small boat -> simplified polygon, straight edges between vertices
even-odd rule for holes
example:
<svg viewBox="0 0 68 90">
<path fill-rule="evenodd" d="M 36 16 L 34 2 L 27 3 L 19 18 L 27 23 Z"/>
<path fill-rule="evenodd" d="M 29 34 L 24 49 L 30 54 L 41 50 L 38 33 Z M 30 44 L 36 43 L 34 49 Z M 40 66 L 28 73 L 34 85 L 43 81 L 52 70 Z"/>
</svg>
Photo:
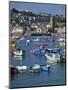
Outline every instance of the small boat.
<svg viewBox="0 0 68 90">
<path fill-rule="evenodd" d="M 65 42 L 65 39 L 63 38 L 59 38 L 58 41 L 61 42 Z"/>
<path fill-rule="evenodd" d="M 10 47 L 14 47 L 15 49 L 16 45 L 15 41 L 11 41 L 9 45 Z"/>
<path fill-rule="evenodd" d="M 52 52 L 52 56 L 51 56 L 47 54 L 45 54 L 45 56 L 47 60 L 47 62 L 53 63 L 57 63 L 60 62 L 60 55 L 58 55 L 60 54 L 56 55 L 53 53 Z"/>
<path fill-rule="evenodd" d="M 30 44 L 30 40 L 26 40 L 26 45 L 29 45 Z"/>
<path fill-rule="evenodd" d="M 25 66 L 16 66 L 16 69 L 20 72 L 26 72 L 28 68 L 26 67 L 28 66 L 23 65 Z"/>
<path fill-rule="evenodd" d="M 42 65 L 41 68 L 43 71 L 49 71 L 50 67 L 50 65 Z"/>
<path fill-rule="evenodd" d="M 33 39 L 33 41 L 37 42 L 41 40 L 38 38 L 37 39 Z"/>
<path fill-rule="evenodd" d="M 20 36 L 13 36 L 8 39 L 12 40 L 15 40 L 20 39 Z"/>
<path fill-rule="evenodd" d="M 15 55 L 22 56 L 22 50 L 18 51 L 14 51 L 13 54 Z"/>
<path fill-rule="evenodd" d="M 25 38 L 26 37 L 21 37 L 20 40 L 24 40 Z"/>
<path fill-rule="evenodd" d="M 36 72 L 34 73 L 40 72 L 40 70 L 41 68 L 39 64 L 35 64 L 33 65 L 29 68 L 29 72 Z"/>
<path fill-rule="evenodd" d="M 17 56 L 21 56 L 25 55 L 25 51 L 20 49 L 16 49 L 16 50 L 12 52 L 12 54 Z"/>
<path fill-rule="evenodd" d="M 17 44 L 9 44 L 10 47 L 14 47 L 15 49 L 16 45 Z"/>
</svg>

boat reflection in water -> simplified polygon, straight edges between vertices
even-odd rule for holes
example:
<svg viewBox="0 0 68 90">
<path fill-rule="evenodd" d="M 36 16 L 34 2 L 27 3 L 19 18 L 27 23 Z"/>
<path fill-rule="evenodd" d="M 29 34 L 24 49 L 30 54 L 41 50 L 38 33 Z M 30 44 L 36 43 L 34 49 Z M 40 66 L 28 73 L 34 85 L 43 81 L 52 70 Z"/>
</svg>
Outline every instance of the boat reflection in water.
<svg viewBox="0 0 68 90">
<path fill-rule="evenodd" d="M 15 55 L 12 57 L 16 60 L 22 60 L 22 58 L 24 57 Z"/>
</svg>

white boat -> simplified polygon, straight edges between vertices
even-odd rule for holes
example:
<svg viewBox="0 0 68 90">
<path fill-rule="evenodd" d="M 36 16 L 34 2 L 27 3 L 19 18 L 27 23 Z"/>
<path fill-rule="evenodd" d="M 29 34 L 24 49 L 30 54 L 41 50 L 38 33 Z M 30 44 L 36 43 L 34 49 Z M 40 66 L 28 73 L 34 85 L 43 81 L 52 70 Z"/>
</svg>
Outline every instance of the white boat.
<svg viewBox="0 0 68 90">
<path fill-rule="evenodd" d="M 35 64 L 29 68 L 29 72 L 39 72 L 41 67 L 39 66 L 41 65 Z"/>
<path fill-rule="evenodd" d="M 36 42 L 39 41 L 41 40 L 38 38 L 32 40 Z"/>
<path fill-rule="evenodd" d="M 32 69 L 36 70 L 34 69 L 40 69 L 40 65 L 36 64 L 32 66 Z"/>
<path fill-rule="evenodd" d="M 30 40 L 26 40 L 26 45 L 29 45 L 30 44 Z"/>
<path fill-rule="evenodd" d="M 16 66 L 16 69 L 20 72 L 24 72 L 28 69 L 27 66 Z"/>
<path fill-rule="evenodd" d="M 30 40 L 26 40 L 27 43 L 30 43 Z"/>
<path fill-rule="evenodd" d="M 49 71 L 50 67 L 50 65 L 44 65 L 40 67 L 42 68 L 41 69 L 44 71 Z"/>
<path fill-rule="evenodd" d="M 47 54 L 45 54 L 45 56 L 47 60 L 47 62 L 53 63 L 57 63 L 60 62 L 60 55 L 56 55 L 53 53 L 52 52 L 52 56 L 51 56 Z"/>
<path fill-rule="evenodd" d="M 63 38 L 59 38 L 58 41 L 63 42 L 65 42 L 65 39 Z"/>
<path fill-rule="evenodd" d="M 15 50 L 14 52 L 13 50 L 13 55 L 22 56 L 23 54 L 22 50 Z"/>
<path fill-rule="evenodd" d="M 26 38 L 22 37 L 21 36 L 20 40 L 24 40 Z"/>
</svg>

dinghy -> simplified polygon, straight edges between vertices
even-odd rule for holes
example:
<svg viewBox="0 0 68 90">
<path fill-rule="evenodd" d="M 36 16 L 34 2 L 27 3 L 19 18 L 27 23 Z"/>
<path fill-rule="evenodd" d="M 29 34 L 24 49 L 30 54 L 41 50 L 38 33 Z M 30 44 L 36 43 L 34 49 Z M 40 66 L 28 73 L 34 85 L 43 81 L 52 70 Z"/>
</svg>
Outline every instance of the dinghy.
<svg viewBox="0 0 68 90">
<path fill-rule="evenodd" d="M 28 68 L 26 67 L 28 66 L 16 66 L 16 69 L 20 72 L 26 72 Z"/>
<path fill-rule="evenodd" d="M 50 67 L 50 65 L 42 65 L 41 68 L 43 71 L 49 71 Z"/>
<path fill-rule="evenodd" d="M 40 66 L 39 64 L 35 64 L 33 65 L 29 68 L 29 72 L 39 72 L 41 67 Z"/>
</svg>

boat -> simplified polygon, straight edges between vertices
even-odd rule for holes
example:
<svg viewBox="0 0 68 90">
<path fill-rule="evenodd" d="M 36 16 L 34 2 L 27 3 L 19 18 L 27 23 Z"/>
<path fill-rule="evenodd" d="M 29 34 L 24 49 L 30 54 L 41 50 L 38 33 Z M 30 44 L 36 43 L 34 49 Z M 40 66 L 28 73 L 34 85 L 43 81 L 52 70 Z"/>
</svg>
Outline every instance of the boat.
<svg viewBox="0 0 68 90">
<path fill-rule="evenodd" d="M 15 41 L 11 41 L 9 45 L 10 47 L 14 47 L 15 49 L 16 45 Z"/>
<path fill-rule="evenodd" d="M 60 48 L 46 48 L 46 51 L 49 53 L 59 53 L 60 52 Z"/>
<path fill-rule="evenodd" d="M 15 40 L 20 39 L 20 36 L 13 36 L 8 39 L 12 40 Z"/>
<path fill-rule="evenodd" d="M 32 49 L 31 52 L 32 53 L 38 55 L 45 55 L 45 49 L 34 49 L 36 50 Z"/>
<path fill-rule="evenodd" d="M 65 42 L 65 39 L 63 38 L 59 38 L 58 41 L 61 42 Z"/>
<path fill-rule="evenodd" d="M 41 70 L 45 71 L 49 71 L 50 69 L 50 65 L 42 65 L 41 68 Z"/>
<path fill-rule="evenodd" d="M 26 40 L 26 45 L 29 45 L 30 44 L 30 40 Z"/>
<path fill-rule="evenodd" d="M 29 68 L 29 72 L 34 72 L 32 73 L 36 72 L 34 73 L 40 72 L 40 70 L 41 68 L 39 64 L 35 64 L 33 65 Z"/>
<path fill-rule="evenodd" d="M 51 56 L 47 54 L 45 54 L 45 56 L 47 60 L 47 62 L 53 63 L 57 63 L 60 62 L 60 55 L 58 54 L 59 55 L 55 55 L 53 52 Z"/>
<path fill-rule="evenodd" d="M 17 51 L 13 51 L 13 54 L 18 56 L 22 56 L 22 50 L 19 51 L 15 50 Z"/>
<path fill-rule="evenodd" d="M 10 47 L 14 47 L 15 49 L 16 45 L 17 44 L 9 44 Z"/>
<path fill-rule="evenodd" d="M 17 49 L 13 51 L 12 54 L 17 56 L 21 56 L 25 55 L 25 51 L 20 49 Z"/>
<path fill-rule="evenodd" d="M 40 41 L 40 39 L 38 38 L 35 39 L 32 40 L 36 42 Z"/>
<path fill-rule="evenodd" d="M 28 68 L 26 68 L 28 67 L 24 65 L 22 66 L 16 66 L 16 69 L 20 72 L 26 72 Z"/>
</svg>

